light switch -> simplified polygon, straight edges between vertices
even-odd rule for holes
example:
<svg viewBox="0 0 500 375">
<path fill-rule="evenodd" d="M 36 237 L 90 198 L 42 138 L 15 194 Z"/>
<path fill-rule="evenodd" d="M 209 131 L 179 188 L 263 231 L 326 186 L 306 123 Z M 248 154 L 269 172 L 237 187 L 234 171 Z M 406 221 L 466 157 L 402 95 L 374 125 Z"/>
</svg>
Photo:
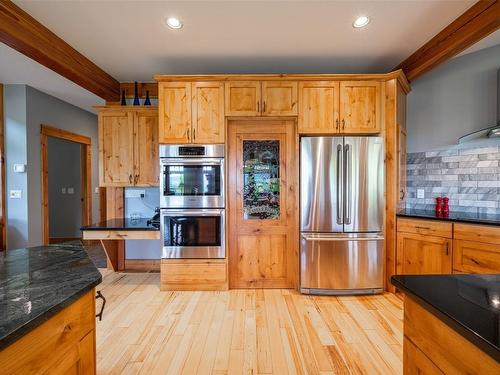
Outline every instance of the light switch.
<svg viewBox="0 0 500 375">
<path fill-rule="evenodd" d="M 425 190 L 423 189 L 417 189 L 417 198 L 420 199 L 424 199 L 425 197 Z"/>
<path fill-rule="evenodd" d="M 68 187 L 67 189 L 67 193 L 71 195 L 72 194 L 74 194 L 74 188 L 72 187 Z"/>
<path fill-rule="evenodd" d="M 95 187 L 94 192 L 95 194 L 99 194 L 99 187 Z"/>
<path fill-rule="evenodd" d="M 10 198 L 13 199 L 21 199 L 22 195 L 22 190 L 10 190 L 9 195 Z"/>
<path fill-rule="evenodd" d="M 62 187 L 64 188 L 61 188 L 61 194 L 66 194 L 66 188 Z"/>
<path fill-rule="evenodd" d="M 22 173 L 26 172 L 26 165 L 24 164 L 14 164 L 13 167 L 13 171 L 16 173 Z"/>
</svg>

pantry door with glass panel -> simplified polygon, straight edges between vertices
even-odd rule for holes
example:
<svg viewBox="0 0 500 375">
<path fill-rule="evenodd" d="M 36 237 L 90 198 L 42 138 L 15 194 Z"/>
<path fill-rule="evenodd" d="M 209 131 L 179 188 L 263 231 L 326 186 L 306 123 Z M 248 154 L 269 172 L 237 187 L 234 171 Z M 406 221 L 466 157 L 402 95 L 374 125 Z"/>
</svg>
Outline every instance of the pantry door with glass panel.
<svg viewBox="0 0 500 375">
<path fill-rule="evenodd" d="M 237 120 L 228 122 L 228 172 L 228 230 L 229 282 L 231 288 L 293 288 L 297 287 L 298 261 L 297 249 L 298 197 L 298 151 L 296 143 L 295 120 Z"/>
</svg>

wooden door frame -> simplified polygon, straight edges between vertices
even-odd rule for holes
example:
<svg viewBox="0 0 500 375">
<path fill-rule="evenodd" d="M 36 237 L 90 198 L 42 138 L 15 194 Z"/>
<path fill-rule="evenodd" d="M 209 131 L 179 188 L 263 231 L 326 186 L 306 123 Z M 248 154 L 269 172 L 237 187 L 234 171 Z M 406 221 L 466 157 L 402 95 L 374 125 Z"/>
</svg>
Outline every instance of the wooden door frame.
<svg viewBox="0 0 500 375">
<path fill-rule="evenodd" d="M 82 200 L 82 225 L 90 225 L 92 216 L 92 202 L 91 179 L 91 138 L 64 130 L 53 127 L 45 124 L 41 124 L 40 136 L 41 146 L 41 176 L 42 194 L 41 198 L 42 208 L 42 227 L 43 245 L 49 245 L 49 214 L 48 159 L 48 138 L 50 137 L 70 141 L 81 145 L 81 174 Z"/>
<path fill-rule="evenodd" d="M 6 180 L 5 157 L 5 129 L 4 116 L 3 93 L 3 85 L 4 84 L 0 83 L 0 251 L 6 250 L 7 236 L 6 206 Z"/>
</svg>

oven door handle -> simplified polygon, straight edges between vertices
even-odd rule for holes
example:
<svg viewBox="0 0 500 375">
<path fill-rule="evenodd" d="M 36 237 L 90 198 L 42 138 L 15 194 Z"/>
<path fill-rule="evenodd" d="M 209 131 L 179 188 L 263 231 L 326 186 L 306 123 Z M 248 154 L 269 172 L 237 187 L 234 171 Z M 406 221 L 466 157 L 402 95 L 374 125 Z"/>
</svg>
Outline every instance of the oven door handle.
<svg viewBox="0 0 500 375">
<path fill-rule="evenodd" d="M 162 165 L 172 165 L 176 166 L 181 165 L 222 165 L 223 163 L 223 159 L 179 159 L 167 158 L 169 159 L 162 158 L 160 162 L 161 162 Z"/>
<path fill-rule="evenodd" d="M 222 210 L 177 210 L 165 209 L 161 209 L 161 214 L 164 215 L 186 216 L 222 216 L 223 214 Z"/>
</svg>

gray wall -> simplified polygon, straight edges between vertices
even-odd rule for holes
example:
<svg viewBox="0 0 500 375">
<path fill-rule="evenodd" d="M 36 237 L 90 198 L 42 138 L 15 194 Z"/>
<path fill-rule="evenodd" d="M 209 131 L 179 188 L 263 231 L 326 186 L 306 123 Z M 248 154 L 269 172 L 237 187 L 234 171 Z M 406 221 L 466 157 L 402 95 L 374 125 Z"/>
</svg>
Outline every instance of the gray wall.
<svg viewBox="0 0 500 375">
<path fill-rule="evenodd" d="M 408 152 L 418 152 L 431 150 L 445 146 L 456 144 L 459 137 L 471 132 L 497 124 L 497 72 L 500 66 L 500 45 L 453 59 L 419 79 L 412 86 L 412 90 L 408 96 L 408 116 L 407 120 L 408 142 Z"/>
<path fill-rule="evenodd" d="M 8 198 L 7 209 L 7 223 L 8 227 L 7 244 L 9 249 L 25 246 L 34 246 L 42 244 L 41 206 L 40 139 L 40 125 L 45 124 L 55 127 L 91 137 L 92 143 L 92 192 L 98 185 L 98 141 L 97 116 L 37 90 L 25 85 L 5 85 L 4 97 L 6 116 L 6 138 L 7 186 L 8 191 L 18 187 L 23 190 L 23 197 L 19 200 Z M 98 221 L 99 215 L 99 199 L 98 194 L 92 194 L 93 221 Z M 26 174 L 15 174 L 11 173 L 13 163 L 24 163 L 28 165 Z M 25 145 L 15 148 L 12 142 Z"/>
<path fill-rule="evenodd" d="M 76 143 L 60 139 L 49 137 L 48 142 L 48 164 L 49 186 L 49 238 L 58 238 L 81 237 L 82 207 L 81 196 L 82 198 L 81 180 L 81 146 Z M 70 194 L 68 188 L 72 188 L 74 193 Z"/>
<path fill-rule="evenodd" d="M 5 139 L 6 180 L 7 198 L 6 206 L 7 226 L 7 234 L 8 248 L 17 248 L 27 246 L 28 242 L 28 224 L 27 219 L 28 215 L 27 182 L 27 173 L 13 173 L 13 164 L 26 164 L 27 160 L 26 121 L 26 86 L 22 85 L 4 85 Z M 9 199 L 8 196 L 10 190 L 22 190 L 22 199 Z"/>
</svg>

